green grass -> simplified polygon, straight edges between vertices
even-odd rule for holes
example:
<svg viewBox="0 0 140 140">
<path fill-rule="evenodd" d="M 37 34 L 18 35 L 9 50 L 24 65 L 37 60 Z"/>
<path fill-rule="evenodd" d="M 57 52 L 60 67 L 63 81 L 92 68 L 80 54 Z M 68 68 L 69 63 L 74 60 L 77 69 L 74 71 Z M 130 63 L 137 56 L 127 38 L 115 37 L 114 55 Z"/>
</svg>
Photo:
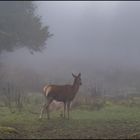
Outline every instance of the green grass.
<svg viewBox="0 0 140 140">
<path fill-rule="evenodd" d="M 21 113 L 15 112 L 17 113 L 11 113 L 6 107 L 0 108 L 0 132 L 6 131 L 5 132 L 4 134 L 0 133 L 0 138 L 36 138 L 38 139 L 43 138 L 47 139 L 60 138 L 72 139 L 77 138 L 112 138 L 140 138 L 140 112 L 138 107 L 126 107 L 118 105 L 110 105 L 112 106 L 107 106 L 99 111 L 95 110 L 91 111 L 83 109 L 78 108 L 76 109 L 72 109 L 70 113 L 70 120 L 63 120 L 65 119 L 59 117 L 59 112 L 51 112 L 51 120 L 47 120 L 47 118 L 43 118 L 42 120 L 38 120 L 39 114 L 36 114 L 37 112 L 40 113 L 39 108 L 39 107 L 35 109 L 35 107 L 29 107 L 22 112 Z M 10 134 L 5 128 L 3 131 L 3 127 L 9 127 L 15 130 L 15 131 L 11 132 Z M 33 113 L 28 111 L 32 109 Z M 19 133 L 14 132 L 16 131 Z"/>
</svg>

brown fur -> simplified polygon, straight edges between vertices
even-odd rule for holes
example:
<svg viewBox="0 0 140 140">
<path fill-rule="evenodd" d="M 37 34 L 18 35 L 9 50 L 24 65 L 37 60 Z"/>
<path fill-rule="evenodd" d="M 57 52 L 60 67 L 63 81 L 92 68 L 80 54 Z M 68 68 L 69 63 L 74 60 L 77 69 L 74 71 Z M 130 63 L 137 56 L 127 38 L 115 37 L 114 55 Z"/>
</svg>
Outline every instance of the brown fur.
<svg viewBox="0 0 140 140">
<path fill-rule="evenodd" d="M 50 85 L 46 88 L 48 88 L 48 92 L 46 96 L 48 97 L 46 98 L 52 98 L 57 101 L 61 101 L 64 102 L 68 101 L 72 101 L 75 95 L 79 88 L 78 86 L 75 90 L 74 87 L 71 85 Z"/>
</svg>

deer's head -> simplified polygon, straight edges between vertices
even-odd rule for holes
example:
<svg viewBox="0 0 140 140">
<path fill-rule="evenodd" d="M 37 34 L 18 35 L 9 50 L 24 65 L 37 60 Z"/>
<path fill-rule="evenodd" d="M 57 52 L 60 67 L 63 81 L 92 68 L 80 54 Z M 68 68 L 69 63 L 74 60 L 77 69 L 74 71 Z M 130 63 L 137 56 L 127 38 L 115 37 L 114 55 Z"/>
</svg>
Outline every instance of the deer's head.
<svg viewBox="0 0 140 140">
<path fill-rule="evenodd" d="M 81 77 L 81 73 L 77 74 L 79 75 L 77 76 L 72 73 L 72 75 L 74 78 L 74 83 L 78 85 L 82 85 Z"/>
</svg>

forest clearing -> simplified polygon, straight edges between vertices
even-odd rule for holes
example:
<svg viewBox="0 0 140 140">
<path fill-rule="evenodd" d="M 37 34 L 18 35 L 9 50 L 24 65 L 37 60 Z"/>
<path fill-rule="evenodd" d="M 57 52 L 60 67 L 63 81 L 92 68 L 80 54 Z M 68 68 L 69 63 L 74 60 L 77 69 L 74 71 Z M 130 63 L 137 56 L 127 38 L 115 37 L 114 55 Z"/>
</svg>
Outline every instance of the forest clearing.
<svg viewBox="0 0 140 140">
<path fill-rule="evenodd" d="M 140 139 L 140 47 L 140 21 L 139 17 L 140 13 L 140 2 L 136 1 L 131 2 L 125 1 L 104 1 L 100 2 L 96 1 L 1 1 L 0 4 L 0 139 Z"/>
<path fill-rule="evenodd" d="M 40 120 L 39 117 L 41 105 L 41 101 L 40 104 L 36 97 L 36 102 L 35 104 L 35 97 L 34 100 L 30 99 L 32 102 L 25 105 L 21 112 L 16 111 L 12 114 L 9 109 L 5 107 L 0 106 L 0 138 L 10 138 L 17 139 L 15 138 L 41 139 L 39 138 L 46 139 L 62 139 L 62 138 L 66 139 L 70 138 L 71 139 L 83 139 L 90 138 L 92 139 L 97 138 L 102 139 L 121 138 L 125 139 L 140 138 L 140 116 L 139 105 L 135 105 L 131 106 L 123 104 L 115 104 L 110 101 L 106 101 L 106 103 L 98 110 L 94 108 L 91 108 L 91 105 L 80 105 L 76 107 L 71 108 L 70 115 L 70 119 L 65 119 L 60 116 L 60 111 L 51 111 L 51 118 L 49 121 L 46 116 Z"/>
</svg>

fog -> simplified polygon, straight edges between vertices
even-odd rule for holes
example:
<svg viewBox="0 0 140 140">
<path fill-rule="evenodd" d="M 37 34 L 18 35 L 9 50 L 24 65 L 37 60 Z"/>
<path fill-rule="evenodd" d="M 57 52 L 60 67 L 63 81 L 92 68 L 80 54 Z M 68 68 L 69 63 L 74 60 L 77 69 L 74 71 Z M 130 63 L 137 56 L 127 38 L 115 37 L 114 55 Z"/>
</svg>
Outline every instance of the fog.
<svg viewBox="0 0 140 140">
<path fill-rule="evenodd" d="M 2 62 L 10 68 L 22 68 L 29 69 L 44 76 L 45 82 L 66 83 L 72 83 L 72 78 L 71 74 L 72 72 L 76 74 L 80 72 L 82 75 L 83 85 L 88 85 L 90 82 L 94 84 L 98 81 L 102 86 L 106 86 L 111 88 L 115 86 L 116 87 L 124 85 L 130 86 L 139 87 L 140 59 L 140 27 L 139 29 L 140 21 L 139 15 L 140 13 L 140 2 L 136 1 L 123 1 L 125 2 L 117 1 L 103 1 L 99 2 L 95 1 L 69 1 L 65 2 L 59 1 L 35 1 L 38 7 L 36 13 L 42 16 L 42 23 L 48 25 L 49 25 L 49 31 L 55 35 L 48 40 L 46 48 L 42 53 L 38 52 L 31 54 L 28 50 L 24 49 L 20 49 L 13 52 L 8 53 L 6 52 L 1 55 Z M 59 81 L 55 81 L 56 78 Z M 61 81 L 58 79 L 64 79 Z"/>
</svg>

